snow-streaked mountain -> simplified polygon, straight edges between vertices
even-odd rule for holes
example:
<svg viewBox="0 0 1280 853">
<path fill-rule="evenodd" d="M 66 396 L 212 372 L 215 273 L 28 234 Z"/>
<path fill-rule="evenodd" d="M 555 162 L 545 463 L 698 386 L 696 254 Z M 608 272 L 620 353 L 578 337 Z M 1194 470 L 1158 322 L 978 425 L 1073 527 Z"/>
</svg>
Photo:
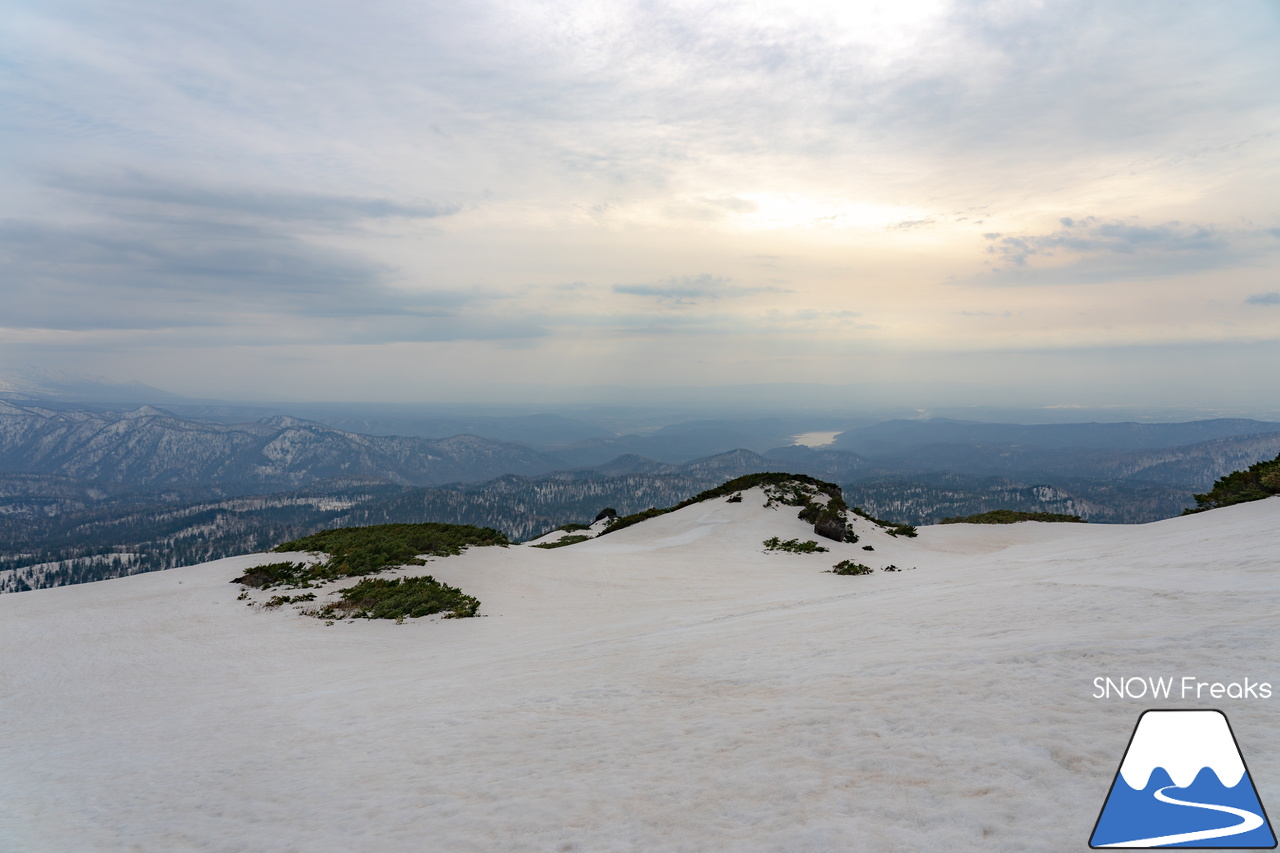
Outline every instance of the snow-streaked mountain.
<svg viewBox="0 0 1280 853">
<path fill-rule="evenodd" d="M 366 478 L 407 485 L 484 480 L 504 474 L 542 472 L 557 467 L 557 461 L 524 447 L 469 435 L 435 439 L 360 435 L 285 416 L 268 417 L 254 423 L 228 424 L 187 420 L 149 406 L 122 412 L 51 409 L 34 404 L 22 405 L 0 401 L 0 472 L 53 475 L 66 478 L 151 488 L 169 485 L 222 485 L 248 489 L 293 488 L 328 478 Z"/>
<path fill-rule="evenodd" d="M 382 851 L 972 851 L 1083 850 L 1137 718 L 1152 700 L 1094 699 L 1098 676 L 1195 676 L 1201 681 L 1280 680 L 1280 500 L 1273 499 L 1140 526 L 1026 524 L 923 527 L 917 539 L 896 539 L 857 519 L 861 541 L 820 554 L 764 553 L 764 538 L 814 538 L 793 507 L 766 508 L 757 491 L 740 503 L 704 502 L 568 548 L 479 548 L 404 573 L 428 573 L 481 599 L 481 619 L 324 623 L 298 613 L 245 606 L 231 580 L 250 565 L 282 558 L 263 554 L 131 578 L 0 596 L 0 836 L 14 851 Z M 1218 700 L 1230 718 L 1264 803 L 1280 802 L 1280 701 Z M 873 575 L 843 578 L 823 571 L 842 558 L 876 567 Z M 1159 706 L 1205 708 L 1207 703 L 1173 698 Z"/>
</svg>

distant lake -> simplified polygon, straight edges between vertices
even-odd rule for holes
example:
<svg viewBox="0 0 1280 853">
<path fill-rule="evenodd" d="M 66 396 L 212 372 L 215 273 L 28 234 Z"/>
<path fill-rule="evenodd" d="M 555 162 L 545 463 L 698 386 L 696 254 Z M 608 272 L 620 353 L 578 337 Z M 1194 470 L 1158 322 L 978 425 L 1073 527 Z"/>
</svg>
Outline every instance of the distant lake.
<svg viewBox="0 0 1280 853">
<path fill-rule="evenodd" d="M 817 431 L 803 433 L 793 436 L 792 445 L 802 445 L 812 447 L 817 447 L 831 444 L 842 431 Z"/>
</svg>

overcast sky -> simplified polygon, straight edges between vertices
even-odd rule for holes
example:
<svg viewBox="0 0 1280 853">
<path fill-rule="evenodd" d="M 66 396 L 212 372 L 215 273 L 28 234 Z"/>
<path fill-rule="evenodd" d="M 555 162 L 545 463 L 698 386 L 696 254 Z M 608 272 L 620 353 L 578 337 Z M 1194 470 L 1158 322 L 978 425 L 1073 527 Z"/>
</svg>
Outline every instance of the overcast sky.
<svg viewBox="0 0 1280 853">
<path fill-rule="evenodd" d="M 30 364 L 150 383 L 178 393 L 246 399 L 429 400 L 499 397 L 515 385 L 713 385 L 767 382 L 989 382 L 1030 402 L 1092 404 L 1115 398 L 1178 405 L 1214 404 L 1280 393 L 1280 5 L 1273 2 L 978 3 L 442 2 L 7 0 L 0 15 L 0 367 Z"/>
</svg>

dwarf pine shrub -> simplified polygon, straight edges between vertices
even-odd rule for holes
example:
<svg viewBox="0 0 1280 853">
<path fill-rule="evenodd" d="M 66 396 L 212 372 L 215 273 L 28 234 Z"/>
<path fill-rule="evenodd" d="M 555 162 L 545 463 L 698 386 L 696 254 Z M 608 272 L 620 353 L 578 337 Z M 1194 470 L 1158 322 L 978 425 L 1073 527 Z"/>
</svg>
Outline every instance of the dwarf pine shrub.
<svg viewBox="0 0 1280 853">
<path fill-rule="evenodd" d="M 393 619 L 416 618 L 437 613 L 445 613 L 444 618 L 464 618 L 476 616 L 480 603 L 478 599 L 463 593 L 457 588 L 441 583 L 429 575 L 395 579 L 367 578 L 342 591 L 339 600 L 307 614 L 326 619 L 359 618 L 374 619 Z"/>
<path fill-rule="evenodd" d="M 828 548 L 821 546 L 814 540 L 801 541 L 797 539 L 781 540 L 776 536 L 762 542 L 766 551 L 782 551 L 792 553 L 810 553 L 829 552 Z"/>
<path fill-rule="evenodd" d="M 278 552 L 299 551 L 323 552 L 330 557 L 327 561 L 313 565 L 283 562 L 252 568 L 232 581 L 259 588 L 282 587 L 303 588 L 347 577 L 374 574 L 405 565 L 425 565 L 419 554 L 441 557 L 460 554 L 469 546 L 509 545 L 507 537 L 497 530 L 472 526 L 437 523 L 391 524 L 331 529 L 277 545 L 273 550 Z"/>
<path fill-rule="evenodd" d="M 1082 516 L 1057 513 L 1008 510 L 1001 509 L 963 517 L 952 517 L 943 519 L 940 523 L 945 524 L 967 523 L 972 524 L 1008 524 L 1026 521 L 1076 523 L 1086 523 Z"/>
<path fill-rule="evenodd" d="M 1274 460 L 1258 462 L 1243 470 L 1239 470 L 1218 479 L 1207 493 L 1194 495 L 1197 507 L 1183 511 L 1188 514 L 1231 505 L 1263 499 L 1280 493 L 1280 454 Z"/>
<path fill-rule="evenodd" d="M 543 549 L 553 549 L 575 544 L 589 540 L 591 537 L 584 535 L 570 535 L 554 541 L 550 542 L 534 544 L 532 547 Z"/>
</svg>

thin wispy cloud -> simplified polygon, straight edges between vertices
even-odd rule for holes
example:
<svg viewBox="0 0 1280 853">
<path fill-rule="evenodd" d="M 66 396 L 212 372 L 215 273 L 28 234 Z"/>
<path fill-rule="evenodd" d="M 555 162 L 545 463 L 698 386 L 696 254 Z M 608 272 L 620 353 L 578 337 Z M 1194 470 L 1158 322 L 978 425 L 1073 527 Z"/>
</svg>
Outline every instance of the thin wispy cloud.
<svg viewBox="0 0 1280 853">
<path fill-rule="evenodd" d="M 456 214 L 460 209 L 458 205 L 431 203 L 406 204 L 390 199 L 332 195 L 284 190 L 267 190 L 245 186 L 233 188 L 201 186 L 139 173 L 112 176 L 57 173 L 46 178 L 46 186 L 71 193 L 84 200 L 112 200 L 138 203 L 136 207 L 174 215 L 226 214 L 290 222 L 313 222 L 343 223 L 391 218 L 429 219 Z"/>
<path fill-rule="evenodd" d="M 992 243 L 987 248 L 987 252 L 1017 266 L 1024 266 L 1029 258 L 1036 255 L 1051 257 L 1060 252 L 1079 254 L 1125 254 L 1172 252 L 1220 252 L 1229 246 L 1228 236 L 1212 226 L 1184 224 L 1176 221 L 1151 225 L 1117 221 L 1102 221 L 1097 217 L 1090 216 L 1082 219 L 1065 217 L 1060 220 L 1062 227 L 1053 233 L 1041 235 L 1009 235 L 989 233 L 983 236 Z"/>
<path fill-rule="evenodd" d="M 1195 271 L 1238 268 L 1267 257 L 1280 255 L 1280 242 L 1269 229 L 1242 229 L 1174 221 L 1151 224 L 1133 221 L 1106 220 L 1091 216 L 1082 218 L 1062 217 L 1056 230 L 1041 234 L 988 232 L 982 235 L 987 256 L 993 256 L 992 268 L 1006 284 L 1065 284 L 1168 276 Z"/>
<path fill-rule="evenodd" d="M 761 286 L 742 286 L 733 284 L 732 279 L 704 273 L 694 276 L 672 277 L 660 283 L 616 284 L 611 289 L 617 294 L 646 297 L 683 304 L 694 304 L 700 300 L 714 300 L 740 298 L 765 293 L 786 293 L 791 291 L 771 285 Z"/>
</svg>

